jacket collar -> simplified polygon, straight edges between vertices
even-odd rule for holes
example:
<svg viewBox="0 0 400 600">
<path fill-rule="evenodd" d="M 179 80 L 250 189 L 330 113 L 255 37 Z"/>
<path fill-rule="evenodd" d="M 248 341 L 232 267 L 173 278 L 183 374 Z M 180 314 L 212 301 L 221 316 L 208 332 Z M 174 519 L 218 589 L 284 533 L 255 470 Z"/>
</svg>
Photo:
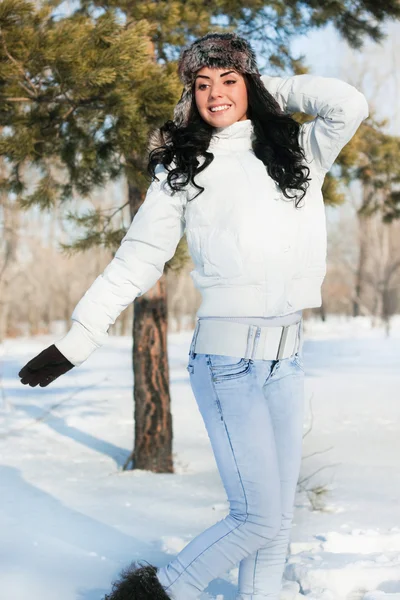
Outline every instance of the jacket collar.
<svg viewBox="0 0 400 600">
<path fill-rule="evenodd" d="M 214 149 L 215 148 L 227 150 L 248 150 L 252 148 L 252 144 L 253 132 L 254 130 L 252 121 L 249 119 L 237 121 L 226 127 L 216 127 L 211 137 L 210 148 Z"/>
<path fill-rule="evenodd" d="M 225 127 L 218 127 L 214 128 L 209 147 L 210 149 L 235 150 L 239 151 L 252 149 L 253 124 L 250 119 L 237 121 L 230 125 Z M 148 152 L 166 143 L 166 141 L 161 133 L 159 127 L 150 133 L 148 147 Z"/>
</svg>

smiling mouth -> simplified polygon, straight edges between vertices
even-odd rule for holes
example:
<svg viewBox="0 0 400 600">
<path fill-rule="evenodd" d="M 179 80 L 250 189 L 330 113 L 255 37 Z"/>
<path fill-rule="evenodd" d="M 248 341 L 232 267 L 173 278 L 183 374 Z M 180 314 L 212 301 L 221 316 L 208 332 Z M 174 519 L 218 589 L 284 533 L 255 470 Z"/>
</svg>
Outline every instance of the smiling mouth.
<svg viewBox="0 0 400 600">
<path fill-rule="evenodd" d="M 232 105 L 229 105 L 227 108 L 218 110 L 217 111 L 213 111 L 210 109 L 208 109 L 210 113 L 214 115 L 216 114 L 228 112 L 226 111 L 229 110 Z"/>
</svg>

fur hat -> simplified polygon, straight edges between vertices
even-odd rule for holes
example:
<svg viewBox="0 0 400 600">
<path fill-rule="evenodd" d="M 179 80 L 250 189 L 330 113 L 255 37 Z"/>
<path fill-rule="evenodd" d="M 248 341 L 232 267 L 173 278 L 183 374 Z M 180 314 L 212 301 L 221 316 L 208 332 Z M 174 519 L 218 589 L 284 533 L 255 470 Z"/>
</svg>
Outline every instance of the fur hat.
<svg viewBox="0 0 400 600">
<path fill-rule="evenodd" d="M 179 100 L 174 110 L 174 122 L 179 126 L 185 125 L 188 120 L 190 108 L 192 101 L 192 88 L 197 71 L 205 66 L 212 68 L 232 68 L 242 73 L 251 73 L 260 75 L 256 61 L 256 56 L 250 44 L 243 38 L 234 33 L 223 33 L 211 32 L 192 43 L 189 47 L 182 50 L 180 56 L 178 64 L 178 74 L 185 87 Z"/>
<path fill-rule="evenodd" d="M 232 32 L 228 33 L 211 32 L 196 40 L 181 51 L 178 63 L 178 75 L 184 86 L 181 97 L 174 109 L 174 123 L 178 126 L 185 126 L 188 122 L 192 98 L 192 88 L 197 71 L 205 66 L 212 68 L 232 68 L 242 73 L 248 73 L 258 75 L 256 82 L 261 91 L 263 86 L 256 61 L 256 56 L 250 44 L 243 38 Z M 149 151 L 166 143 L 159 129 L 155 129 L 150 135 L 148 147 Z"/>
</svg>

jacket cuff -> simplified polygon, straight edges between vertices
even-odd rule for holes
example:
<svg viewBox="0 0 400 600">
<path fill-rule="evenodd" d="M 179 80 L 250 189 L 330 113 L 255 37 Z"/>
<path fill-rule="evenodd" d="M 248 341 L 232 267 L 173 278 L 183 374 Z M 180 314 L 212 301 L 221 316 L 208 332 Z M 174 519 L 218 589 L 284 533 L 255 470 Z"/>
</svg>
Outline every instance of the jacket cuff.
<svg viewBox="0 0 400 600">
<path fill-rule="evenodd" d="M 63 355 L 75 366 L 80 366 L 99 346 L 90 340 L 84 327 L 77 322 L 73 322 L 72 326 L 66 335 L 54 344 Z"/>
</svg>

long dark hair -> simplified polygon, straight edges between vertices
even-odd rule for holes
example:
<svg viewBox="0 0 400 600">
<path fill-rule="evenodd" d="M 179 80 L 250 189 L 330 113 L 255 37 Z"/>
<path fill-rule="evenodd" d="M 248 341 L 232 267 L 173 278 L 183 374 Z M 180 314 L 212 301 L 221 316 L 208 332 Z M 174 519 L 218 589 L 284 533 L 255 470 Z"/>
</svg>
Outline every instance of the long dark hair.
<svg viewBox="0 0 400 600">
<path fill-rule="evenodd" d="M 273 97 L 265 88 L 261 94 L 252 74 L 243 73 L 248 95 L 248 107 L 247 116 L 253 123 L 255 138 L 252 145 L 255 156 L 264 163 L 271 178 L 277 182 L 285 197 L 291 200 L 297 197 L 296 208 L 304 196 L 309 185 L 310 169 L 302 163 L 306 156 L 298 140 L 301 125 L 289 115 L 284 113 Z M 154 180 L 156 166 L 161 163 L 169 170 L 167 181 L 173 193 L 181 191 L 190 183 L 200 191 L 192 200 L 202 193 L 205 188 L 197 184 L 194 180 L 195 175 L 205 169 L 214 160 L 214 155 L 208 149 L 215 128 L 203 119 L 197 109 L 193 88 L 192 93 L 192 102 L 187 125 L 179 128 L 171 119 L 159 128 L 159 139 L 166 142 L 150 150 L 147 171 Z M 288 194 L 288 189 L 301 190 L 302 196 Z M 200 165 L 198 157 L 205 157 L 204 163 Z M 169 169 L 170 164 L 174 162 L 174 168 Z"/>
</svg>

